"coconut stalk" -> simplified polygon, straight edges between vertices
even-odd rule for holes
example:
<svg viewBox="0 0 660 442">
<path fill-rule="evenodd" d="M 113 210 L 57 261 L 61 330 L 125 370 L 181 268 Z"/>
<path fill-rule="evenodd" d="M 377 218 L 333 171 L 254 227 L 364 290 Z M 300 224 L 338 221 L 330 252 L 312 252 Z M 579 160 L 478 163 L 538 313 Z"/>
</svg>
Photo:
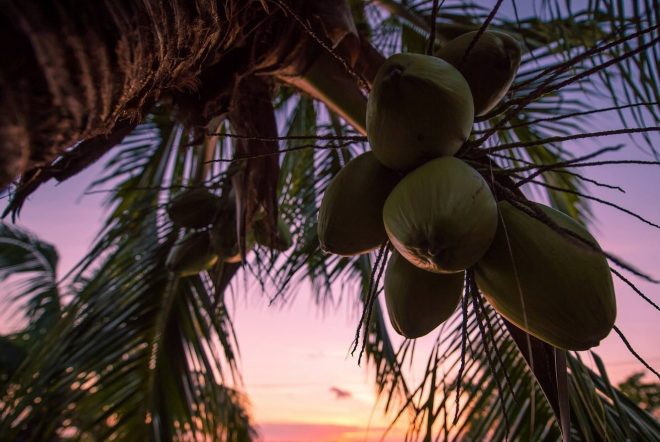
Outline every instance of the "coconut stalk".
<svg viewBox="0 0 660 442">
<path fill-rule="evenodd" d="M 279 76 L 278 79 L 306 93 L 325 104 L 329 109 L 340 116 L 360 133 L 366 136 L 366 98 L 353 77 L 348 74 L 342 63 L 324 50 L 319 55 L 309 68 L 302 74 L 298 76 Z"/>
<path fill-rule="evenodd" d="M 235 43 L 240 34 L 235 32 L 241 24 L 248 23 L 250 17 L 246 14 L 232 22 L 224 18 L 227 11 L 218 9 L 213 0 L 195 0 L 189 7 L 177 2 L 166 6 L 154 0 L 146 0 L 118 5 L 113 3 L 89 4 L 67 1 L 51 3 L 22 1 L 4 1 L 0 17 L 0 33 L 4 41 L 12 41 L 0 50 L 4 60 L 21 60 L 21 63 L 4 63 L 0 69 L 0 143 L 0 189 L 22 172 L 48 165 L 53 159 L 78 142 L 100 136 L 109 136 L 122 120 L 139 121 L 144 112 L 163 91 L 172 88 L 185 88 L 193 84 L 201 66 L 217 59 L 214 52 L 218 46 Z M 180 17 L 182 21 L 168 20 L 169 15 Z M 168 35 L 168 41 L 163 41 L 162 35 Z"/>
<path fill-rule="evenodd" d="M 383 10 L 430 35 L 432 32 L 433 23 L 403 5 L 392 0 L 374 0 L 374 4 Z M 434 36 L 434 44 L 444 45 L 454 38 L 464 33 L 476 30 L 480 27 L 472 24 L 442 23 L 436 23 L 436 32 Z"/>
</svg>

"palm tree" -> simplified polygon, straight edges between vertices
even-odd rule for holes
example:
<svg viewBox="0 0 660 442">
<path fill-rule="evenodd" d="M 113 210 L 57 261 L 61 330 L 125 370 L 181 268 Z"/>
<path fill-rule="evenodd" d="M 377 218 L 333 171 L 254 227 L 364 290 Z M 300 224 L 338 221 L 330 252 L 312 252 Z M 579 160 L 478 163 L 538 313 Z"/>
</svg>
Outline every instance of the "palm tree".
<svg viewBox="0 0 660 442">
<path fill-rule="evenodd" d="M 17 214 L 28 196 L 49 179 L 66 180 L 108 153 L 106 173 L 90 185 L 94 191 L 109 188 L 109 215 L 90 252 L 65 279 L 53 276 L 54 250 L 34 237 L 8 226 L 0 233 L 14 248 L 3 247 L 0 278 L 30 271 L 15 300 L 31 307 L 24 345 L 13 335 L 0 341 L 15 354 L 3 367 L 0 431 L 3 440 L 252 440 L 255 436 L 237 365 L 237 341 L 223 296 L 237 274 L 255 277 L 277 302 L 289 301 L 298 282 L 311 279 L 319 306 L 331 297 L 333 281 L 352 281 L 364 310 L 356 338 L 388 409 L 409 420 L 408 439 L 441 440 L 658 440 L 659 424 L 611 384 L 603 365 L 595 355 L 598 371 L 589 370 L 577 354 L 567 354 L 531 337 L 499 316 L 475 291 L 467 290 L 460 310 L 441 328 L 421 382 L 411 384 L 405 368 L 415 352 L 413 340 L 394 348 L 377 296 L 388 247 L 371 256 L 340 258 L 319 253 L 315 213 L 326 185 L 347 161 L 365 150 L 365 94 L 386 54 L 433 50 L 463 32 L 491 28 L 517 35 L 526 51 L 512 91 L 494 111 L 478 119 L 469 145 L 476 168 L 499 167 L 498 196 L 526 204 L 519 186 L 579 220 L 590 220 L 587 180 L 579 171 L 608 148 L 581 158 L 562 148 L 561 141 L 619 134 L 640 134 L 632 140 L 655 154 L 649 121 L 658 122 L 658 2 L 587 2 L 579 7 L 556 1 L 534 2 L 534 14 L 500 11 L 502 0 L 489 7 L 466 1 L 365 1 L 174 1 L 167 3 L 145 0 L 136 2 L 91 4 L 5 1 L 0 17 L 2 37 L 16 44 L 2 46 L 3 63 L 0 74 L 0 186 L 19 176 L 8 211 Z M 184 232 L 165 217 L 165 206 L 181 189 L 207 187 L 226 200 L 232 188 L 238 211 L 237 239 L 245 264 L 223 263 L 187 278 L 166 271 L 167 257 Z M 258 245 L 250 252 L 246 239 L 260 214 L 265 214 L 267 235 L 274 237 L 279 216 L 290 226 L 294 247 L 283 252 Z M 616 114 L 622 130 L 580 132 L 589 115 L 602 112 Z M 625 274 L 651 279 L 614 256 L 607 256 L 624 282 L 635 285 Z"/>
</svg>

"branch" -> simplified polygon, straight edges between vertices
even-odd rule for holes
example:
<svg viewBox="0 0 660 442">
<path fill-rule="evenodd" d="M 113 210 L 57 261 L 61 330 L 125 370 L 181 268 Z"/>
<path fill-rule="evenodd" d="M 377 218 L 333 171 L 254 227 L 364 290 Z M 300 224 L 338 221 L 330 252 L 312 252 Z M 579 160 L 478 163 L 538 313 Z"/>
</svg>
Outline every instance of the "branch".
<svg viewBox="0 0 660 442">
<path fill-rule="evenodd" d="M 525 148 L 538 146 L 546 144 L 586 138 L 593 138 L 616 135 L 650 132 L 656 132 L 660 131 L 660 126 L 658 127 L 634 128 L 629 128 L 613 130 L 570 135 L 566 136 L 560 136 L 550 137 L 543 139 L 526 142 L 518 142 L 510 143 L 483 149 L 484 152 L 489 153 L 515 148 Z"/>
</svg>

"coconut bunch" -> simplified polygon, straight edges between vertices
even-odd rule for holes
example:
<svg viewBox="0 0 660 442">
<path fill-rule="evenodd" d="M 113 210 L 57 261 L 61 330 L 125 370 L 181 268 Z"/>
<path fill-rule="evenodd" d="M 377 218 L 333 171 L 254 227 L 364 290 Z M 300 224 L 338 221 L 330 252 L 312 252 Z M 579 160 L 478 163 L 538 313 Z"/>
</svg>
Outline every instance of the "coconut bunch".
<svg viewBox="0 0 660 442">
<path fill-rule="evenodd" d="M 174 197 L 168 206 L 167 213 L 173 223 L 179 227 L 192 230 L 183 236 L 172 249 L 167 261 L 168 270 L 180 276 L 192 276 L 209 269 L 218 262 L 237 263 L 242 260 L 238 242 L 236 208 L 233 192 L 229 190 L 228 197 L 222 199 L 205 188 L 196 188 L 185 191 Z M 282 219 L 278 219 L 278 231 L 273 239 L 267 234 L 268 230 L 265 225 L 265 216 L 258 214 L 246 236 L 246 247 L 249 252 L 256 244 L 280 251 L 287 250 L 292 244 L 291 234 L 287 225 Z"/>
<path fill-rule="evenodd" d="M 467 33 L 450 42 L 433 56 L 408 53 L 392 55 L 380 68 L 367 101 L 367 137 L 372 150 L 353 159 L 333 178 L 324 195 L 319 212 L 318 229 L 321 250 L 342 256 L 365 254 L 389 243 L 395 248 L 385 270 L 384 287 L 387 310 L 394 329 L 404 337 L 415 338 L 428 334 L 451 316 L 459 303 L 464 289 L 465 271 L 474 271 L 476 283 L 490 304 L 508 320 L 529 333 L 557 347 L 578 351 L 596 345 L 612 328 L 616 311 L 611 275 L 606 260 L 594 238 L 581 225 L 565 215 L 546 206 L 534 205 L 531 213 L 504 201 L 498 202 L 486 179 L 474 168 L 455 156 L 470 136 L 475 117 L 489 113 L 506 94 L 516 74 L 522 52 L 516 40 L 505 33 L 486 31 L 470 49 L 475 33 Z"/>
</svg>

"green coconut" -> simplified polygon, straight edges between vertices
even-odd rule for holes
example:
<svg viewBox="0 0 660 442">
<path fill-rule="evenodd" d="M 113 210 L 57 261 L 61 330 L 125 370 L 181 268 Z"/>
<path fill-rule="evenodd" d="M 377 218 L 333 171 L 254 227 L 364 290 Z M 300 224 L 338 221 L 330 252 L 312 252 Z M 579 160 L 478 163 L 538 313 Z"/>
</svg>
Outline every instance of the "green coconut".
<svg viewBox="0 0 660 442">
<path fill-rule="evenodd" d="M 554 346 L 568 350 L 586 350 L 596 345 L 610 333 L 616 317 L 616 302 L 610 270 L 605 256 L 587 247 L 583 247 L 535 218 L 506 202 L 499 202 L 501 221 L 491 248 L 478 264 L 475 273 L 477 284 L 491 305 L 503 316 L 520 328 Z M 596 241 L 582 225 L 566 215 L 549 207 L 537 204 L 539 209 L 559 226 L 576 234 L 600 250 Z"/>
<path fill-rule="evenodd" d="M 379 69 L 368 98 L 367 111 L 367 128 L 368 138 L 376 158 L 387 167 L 397 170 L 409 170 L 437 157 L 454 155 L 467 139 L 470 134 L 474 118 L 474 109 L 471 91 L 465 79 L 453 66 L 437 57 L 408 53 L 392 55 Z"/>
<path fill-rule="evenodd" d="M 219 221 L 215 223 L 210 231 L 210 240 L 213 248 L 223 262 L 234 263 L 240 262 L 241 258 L 237 235 L 236 220 L 223 217 Z"/>
<path fill-rule="evenodd" d="M 486 182 L 476 170 L 455 157 L 444 157 L 430 161 L 407 175 L 392 191 L 386 201 L 383 212 L 383 220 L 388 237 L 396 249 L 411 263 L 422 269 L 437 273 L 448 273 L 462 271 L 474 264 L 486 253 L 495 234 L 497 226 L 497 207 L 496 202 Z"/>
<path fill-rule="evenodd" d="M 416 338 L 426 335 L 449 318 L 456 308 L 460 300 L 464 283 L 464 273 L 438 274 L 425 271 L 411 264 L 395 250 L 388 263 L 385 274 L 384 287 L 387 310 L 392 325 L 399 334 L 408 338 Z"/>
<path fill-rule="evenodd" d="M 235 194 L 232 188 L 222 201 L 222 207 L 217 216 L 209 232 L 210 236 L 211 245 L 215 252 L 223 262 L 230 263 L 240 263 L 242 259 L 238 242 Z M 254 236 L 251 228 L 246 233 L 246 253 L 252 249 L 254 245 Z"/>
<path fill-rule="evenodd" d="M 510 86 L 514 79 L 521 61 L 521 49 L 517 40 L 508 34 L 495 31 L 486 31 L 482 34 L 465 60 L 464 56 L 478 31 L 472 31 L 464 34 L 450 41 L 435 54 L 448 62 L 461 72 L 469 84 L 474 102 L 474 112 L 476 116 L 484 115 L 495 107 L 508 91 Z"/>
<path fill-rule="evenodd" d="M 197 274 L 212 267 L 217 261 L 218 257 L 210 245 L 210 240 L 208 232 L 193 232 L 183 237 L 171 250 L 166 263 L 169 270 L 181 276 L 188 276 Z"/>
<path fill-rule="evenodd" d="M 253 226 L 254 238 L 255 243 L 279 251 L 287 251 L 292 245 L 292 239 L 289 227 L 282 218 L 278 218 L 277 226 L 277 230 L 273 238 L 271 238 L 266 227 L 264 219 L 256 220 Z"/>
<path fill-rule="evenodd" d="M 241 261 L 241 256 L 238 242 L 237 227 L 237 222 L 234 211 L 228 211 L 221 214 L 216 222 L 212 227 L 210 231 L 210 239 L 212 247 L 223 262 L 230 263 L 237 263 Z M 253 231 L 249 230 L 246 234 L 246 253 L 253 248 L 255 240 Z"/>
<path fill-rule="evenodd" d="M 168 214 L 171 220 L 179 226 L 187 228 L 201 228 L 211 224 L 222 207 L 222 200 L 204 188 L 196 188 L 182 192 L 173 198 L 167 209 Z"/>
<path fill-rule="evenodd" d="M 344 256 L 351 256 L 369 252 L 387 241 L 387 235 L 383 226 L 382 213 L 385 200 L 400 178 L 398 173 L 387 168 L 376 160 L 372 152 L 367 152 L 349 161 L 332 180 L 323 196 L 318 218 L 318 234 L 321 248 L 326 252 Z"/>
</svg>

